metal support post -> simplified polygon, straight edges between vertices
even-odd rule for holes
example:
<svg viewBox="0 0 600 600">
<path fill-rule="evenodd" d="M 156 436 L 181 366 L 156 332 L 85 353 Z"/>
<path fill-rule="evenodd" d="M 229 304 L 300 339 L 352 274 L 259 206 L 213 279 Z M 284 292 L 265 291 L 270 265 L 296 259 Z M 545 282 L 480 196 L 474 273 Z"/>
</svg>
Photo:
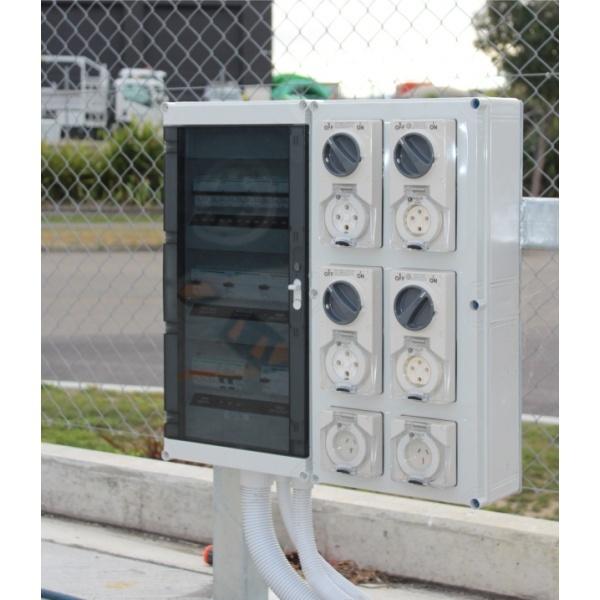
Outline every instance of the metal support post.
<svg viewBox="0 0 600 600">
<path fill-rule="evenodd" d="M 214 531 L 213 540 L 213 600 L 268 600 L 268 588 L 258 573 L 246 548 L 243 534 L 240 492 L 240 470 L 214 466 L 213 483 Z"/>
</svg>

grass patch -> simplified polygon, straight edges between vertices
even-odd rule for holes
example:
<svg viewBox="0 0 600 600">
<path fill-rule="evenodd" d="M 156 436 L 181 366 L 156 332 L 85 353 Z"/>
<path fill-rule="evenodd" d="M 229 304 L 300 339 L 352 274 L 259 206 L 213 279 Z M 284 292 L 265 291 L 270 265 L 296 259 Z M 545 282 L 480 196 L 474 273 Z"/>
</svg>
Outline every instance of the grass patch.
<svg viewBox="0 0 600 600">
<path fill-rule="evenodd" d="M 42 441 L 91 449 L 154 458 L 159 458 L 162 447 L 163 403 L 162 394 L 109 392 L 92 388 L 84 390 L 66 390 L 51 386 L 42 386 L 41 398 L 42 408 Z M 486 508 L 489 510 L 558 520 L 559 514 L 558 484 L 553 475 L 558 479 L 559 464 L 558 455 L 558 426 L 532 423 L 523 423 L 523 446 L 524 486 L 528 488 L 538 488 L 543 491 L 526 490 Z"/>
<path fill-rule="evenodd" d="M 109 392 L 92 388 L 83 390 L 69 390 L 43 385 L 41 390 L 42 424 L 42 441 L 96 450 L 147 457 L 158 458 L 162 449 L 163 403 L 162 394 Z"/>
<path fill-rule="evenodd" d="M 161 213 L 109 213 L 111 212 L 103 213 L 94 212 L 86 213 L 58 213 L 42 212 L 42 227 L 45 225 L 101 225 L 124 224 L 162 224 L 163 217 Z"/>
<path fill-rule="evenodd" d="M 75 224 L 60 226 L 42 227 L 41 238 L 42 248 L 47 251 L 82 250 L 90 251 L 101 250 L 120 250 L 124 251 L 155 250 L 160 249 L 164 241 L 164 236 L 161 222 L 153 223 L 128 224 L 116 222 L 109 227 L 95 225 Z"/>
<path fill-rule="evenodd" d="M 489 510 L 532 516 L 555 520 L 559 520 L 559 486 L 558 482 L 559 466 L 559 426 L 534 423 L 523 423 L 523 486 L 527 488 L 522 492 L 489 506 Z"/>
</svg>

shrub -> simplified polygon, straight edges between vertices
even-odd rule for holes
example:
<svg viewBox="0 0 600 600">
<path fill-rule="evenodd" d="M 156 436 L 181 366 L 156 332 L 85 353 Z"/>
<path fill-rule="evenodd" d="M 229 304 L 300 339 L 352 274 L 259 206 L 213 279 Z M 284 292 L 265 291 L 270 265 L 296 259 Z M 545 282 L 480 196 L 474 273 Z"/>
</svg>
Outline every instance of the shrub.
<svg viewBox="0 0 600 600">
<path fill-rule="evenodd" d="M 85 204 L 109 203 L 160 206 L 163 186 L 163 143 L 161 131 L 150 123 L 134 123 L 118 127 L 105 134 L 100 141 L 85 141 L 71 140 L 55 145 L 42 143 L 42 167 L 41 172 L 42 202 Z"/>
</svg>

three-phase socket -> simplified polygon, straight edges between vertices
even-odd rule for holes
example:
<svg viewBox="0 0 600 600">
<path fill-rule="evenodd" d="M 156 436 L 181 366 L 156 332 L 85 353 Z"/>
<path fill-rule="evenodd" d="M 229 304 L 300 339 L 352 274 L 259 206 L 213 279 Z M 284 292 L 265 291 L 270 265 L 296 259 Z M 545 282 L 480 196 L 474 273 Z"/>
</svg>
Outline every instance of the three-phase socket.
<svg viewBox="0 0 600 600">
<path fill-rule="evenodd" d="M 382 390 L 381 361 L 382 343 L 382 269 L 377 267 L 329 266 L 321 269 L 317 279 L 314 300 L 319 305 L 315 307 L 318 318 L 318 329 L 321 371 L 320 376 L 322 389 L 365 395 L 380 394 Z"/>
<path fill-rule="evenodd" d="M 456 121 L 449 119 L 397 121 L 386 122 L 384 134 L 385 139 L 386 167 L 385 179 L 387 202 L 391 208 L 393 221 L 391 242 L 394 247 L 406 249 L 446 252 L 455 250 L 456 208 Z"/>
<path fill-rule="evenodd" d="M 456 345 L 455 340 L 455 273 L 443 271 L 405 270 L 391 270 L 387 272 L 390 333 L 390 350 L 393 393 L 395 397 L 415 401 L 442 404 L 454 402 L 455 398 Z"/>
<path fill-rule="evenodd" d="M 456 422 L 417 417 L 403 416 L 392 420 L 391 427 L 391 476 L 394 481 L 444 488 L 456 486 L 457 477 L 457 443 Z"/>
<path fill-rule="evenodd" d="M 320 151 L 314 160 L 320 161 L 315 170 L 320 210 L 320 241 L 328 245 L 369 248 L 381 246 L 382 164 L 382 122 L 377 120 L 359 121 L 327 121 L 321 124 L 317 141 Z"/>
<path fill-rule="evenodd" d="M 320 438 L 321 466 L 324 470 L 367 478 L 379 477 L 383 472 L 383 414 L 374 412 L 333 407 L 320 413 Z"/>
</svg>

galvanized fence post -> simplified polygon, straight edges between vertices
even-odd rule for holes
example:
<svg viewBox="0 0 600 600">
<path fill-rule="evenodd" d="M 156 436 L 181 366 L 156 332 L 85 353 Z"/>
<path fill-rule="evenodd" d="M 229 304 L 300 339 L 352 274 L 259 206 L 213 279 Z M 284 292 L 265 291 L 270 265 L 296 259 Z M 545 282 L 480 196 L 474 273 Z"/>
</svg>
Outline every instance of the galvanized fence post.
<svg viewBox="0 0 600 600">
<path fill-rule="evenodd" d="M 246 548 L 243 534 L 240 492 L 240 471 L 235 469 L 215 467 L 213 477 L 214 532 L 213 539 L 213 600 L 268 600 L 268 588 L 258 573 Z"/>
</svg>

